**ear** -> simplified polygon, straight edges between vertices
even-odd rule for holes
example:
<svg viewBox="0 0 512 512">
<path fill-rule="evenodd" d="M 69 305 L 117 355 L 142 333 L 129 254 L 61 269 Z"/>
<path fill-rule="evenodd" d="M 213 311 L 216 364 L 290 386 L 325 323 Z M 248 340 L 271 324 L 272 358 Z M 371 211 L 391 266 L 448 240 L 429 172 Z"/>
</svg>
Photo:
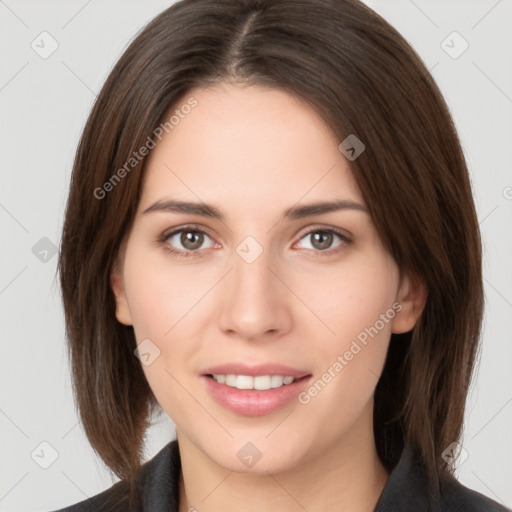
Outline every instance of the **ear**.
<svg viewBox="0 0 512 512">
<path fill-rule="evenodd" d="M 116 317 L 119 322 L 125 325 L 132 325 L 132 320 L 124 285 L 122 273 L 118 259 L 117 258 L 111 270 L 110 281 L 111 287 L 115 297 L 116 303 Z"/>
<path fill-rule="evenodd" d="M 392 332 L 396 334 L 404 333 L 413 329 L 422 314 L 427 299 L 428 293 L 427 287 L 424 281 L 418 278 L 412 279 L 408 276 L 402 276 L 401 283 L 397 296 L 397 301 L 401 307 L 397 312 L 392 322 Z"/>
</svg>

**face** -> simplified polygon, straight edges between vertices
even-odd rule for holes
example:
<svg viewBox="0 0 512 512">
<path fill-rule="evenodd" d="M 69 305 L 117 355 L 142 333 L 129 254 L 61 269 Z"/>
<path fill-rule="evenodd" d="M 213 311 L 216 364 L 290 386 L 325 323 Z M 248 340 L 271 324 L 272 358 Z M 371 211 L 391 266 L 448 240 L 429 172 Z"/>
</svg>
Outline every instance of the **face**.
<svg viewBox="0 0 512 512">
<path fill-rule="evenodd" d="M 288 469 L 334 449 L 340 449 L 361 432 L 370 431 L 374 390 L 384 364 L 391 333 L 411 330 L 420 314 L 421 299 L 382 245 L 346 158 L 338 149 L 340 142 L 310 107 L 284 92 L 256 87 L 239 88 L 228 84 L 189 92 L 198 104 L 159 142 L 148 157 L 142 193 L 133 227 L 123 244 L 112 277 L 119 322 L 133 326 L 138 345 L 144 341 L 145 363 L 142 367 L 157 401 L 176 425 L 179 441 L 186 440 L 219 466 L 238 472 L 275 472 Z M 303 209 L 309 204 L 338 202 L 337 209 Z M 253 469 L 249 457 L 262 456 Z M 196 204 L 186 208 L 173 202 Z"/>
</svg>

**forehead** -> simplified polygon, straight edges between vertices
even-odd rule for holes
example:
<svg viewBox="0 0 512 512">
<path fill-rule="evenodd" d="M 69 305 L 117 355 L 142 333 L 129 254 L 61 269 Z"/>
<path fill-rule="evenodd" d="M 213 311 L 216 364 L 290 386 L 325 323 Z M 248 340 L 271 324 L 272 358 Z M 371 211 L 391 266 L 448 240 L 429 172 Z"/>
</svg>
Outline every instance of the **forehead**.
<svg viewBox="0 0 512 512">
<path fill-rule="evenodd" d="M 141 203 L 141 209 L 151 201 L 170 194 L 174 197 L 199 199 L 220 204 L 231 204 L 240 208 L 248 207 L 252 200 L 260 206 L 262 199 L 267 198 L 266 204 L 283 207 L 283 201 L 294 203 L 303 199 L 336 198 L 363 201 L 347 160 L 338 150 L 339 141 L 322 119 L 309 105 L 284 91 L 256 86 L 243 87 L 221 84 L 212 88 L 192 90 L 166 114 L 166 120 L 175 114 L 174 125 L 150 153 L 146 165 L 146 173 Z M 182 108 L 192 97 L 197 103 L 192 109 Z"/>
</svg>

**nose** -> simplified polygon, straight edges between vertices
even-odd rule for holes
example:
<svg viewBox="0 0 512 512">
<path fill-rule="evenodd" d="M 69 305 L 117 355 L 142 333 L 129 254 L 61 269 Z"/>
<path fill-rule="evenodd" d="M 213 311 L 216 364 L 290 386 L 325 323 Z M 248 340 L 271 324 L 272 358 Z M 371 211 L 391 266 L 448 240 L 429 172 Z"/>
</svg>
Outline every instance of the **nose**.
<svg viewBox="0 0 512 512">
<path fill-rule="evenodd" d="M 219 318 L 220 328 L 224 333 L 249 341 L 279 337 L 291 329 L 292 321 L 291 311 L 289 303 L 292 299 L 292 294 L 284 283 L 285 279 L 280 275 L 279 266 L 276 262 L 271 260 L 269 253 L 264 250 L 254 261 L 248 262 L 237 254 L 233 255 L 233 268 L 229 273 L 225 282 L 221 302 L 222 311 Z"/>
</svg>

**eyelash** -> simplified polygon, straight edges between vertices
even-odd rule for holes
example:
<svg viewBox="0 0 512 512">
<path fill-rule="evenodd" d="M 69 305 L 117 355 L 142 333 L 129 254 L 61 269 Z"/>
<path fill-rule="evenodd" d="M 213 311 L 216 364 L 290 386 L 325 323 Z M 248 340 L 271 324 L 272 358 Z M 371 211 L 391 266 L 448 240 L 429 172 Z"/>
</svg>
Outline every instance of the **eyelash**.
<svg viewBox="0 0 512 512">
<path fill-rule="evenodd" d="M 165 244 L 171 237 L 179 233 L 188 232 L 200 233 L 210 237 L 205 231 L 194 225 L 187 225 L 174 230 L 170 232 L 166 232 L 157 238 L 157 244 L 162 245 L 165 251 L 171 254 L 179 259 L 193 257 L 200 257 L 199 251 L 184 251 L 175 249 Z M 316 227 L 304 234 L 299 240 L 301 240 L 309 235 L 320 232 L 326 234 L 332 234 L 336 235 L 341 239 L 342 243 L 335 248 L 323 251 L 311 249 L 307 249 L 313 252 L 313 257 L 325 257 L 342 251 L 346 245 L 350 245 L 351 241 L 344 233 L 334 228 L 324 228 Z"/>
</svg>

